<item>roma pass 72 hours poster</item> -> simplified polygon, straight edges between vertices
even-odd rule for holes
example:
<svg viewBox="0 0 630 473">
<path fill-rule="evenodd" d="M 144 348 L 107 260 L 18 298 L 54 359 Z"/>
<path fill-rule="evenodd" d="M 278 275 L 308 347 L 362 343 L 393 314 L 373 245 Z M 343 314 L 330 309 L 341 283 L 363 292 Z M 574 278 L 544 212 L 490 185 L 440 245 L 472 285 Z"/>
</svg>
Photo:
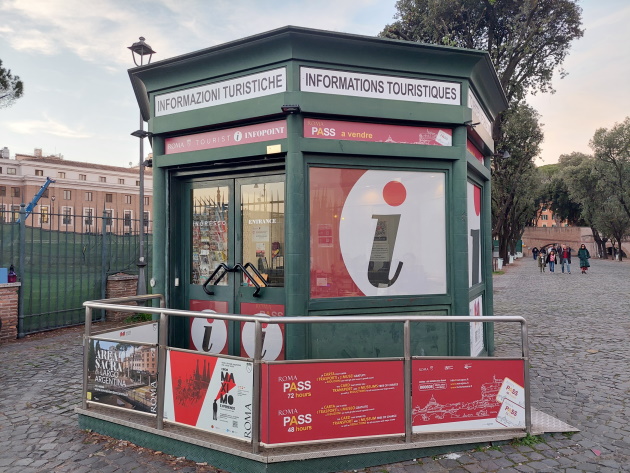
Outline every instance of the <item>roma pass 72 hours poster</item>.
<svg viewBox="0 0 630 473">
<path fill-rule="evenodd" d="M 133 344 L 126 340 L 114 342 L 92 339 L 89 344 L 88 367 L 88 382 L 87 399 L 91 401 L 123 408 L 157 414 L 157 348 L 150 346 Z"/>
<path fill-rule="evenodd" d="M 164 419 L 209 431 L 214 433 L 251 441 L 252 429 L 253 375 L 253 366 L 250 362 L 222 358 L 206 355 L 173 351 L 168 351 L 165 386 Z"/>
</svg>

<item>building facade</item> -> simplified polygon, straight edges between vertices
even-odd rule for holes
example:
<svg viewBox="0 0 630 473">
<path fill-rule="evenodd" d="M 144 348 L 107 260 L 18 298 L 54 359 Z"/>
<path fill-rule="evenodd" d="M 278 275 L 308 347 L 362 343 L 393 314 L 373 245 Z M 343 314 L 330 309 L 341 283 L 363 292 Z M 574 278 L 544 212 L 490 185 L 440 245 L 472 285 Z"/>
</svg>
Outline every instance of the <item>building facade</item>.
<svg viewBox="0 0 630 473">
<path fill-rule="evenodd" d="M 42 156 L 41 151 L 36 149 L 34 155 L 16 154 L 13 159 L 7 158 L 0 159 L 0 223 L 16 222 L 19 218 L 20 203 L 29 204 L 49 177 L 54 180 L 43 193 L 26 224 L 50 230 L 70 231 L 86 233 L 97 233 L 102 231 L 101 220 L 95 217 L 105 217 L 105 225 L 111 226 L 106 230 L 118 233 L 138 233 L 140 186 L 138 167 L 128 168 L 66 160 L 61 156 Z M 150 169 L 146 169 L 144 203 L 146 232 L 151 232 L 152 208 L 152 175 Z M 4 156 L 9 155 L 5 148 Z"/>
</svg>

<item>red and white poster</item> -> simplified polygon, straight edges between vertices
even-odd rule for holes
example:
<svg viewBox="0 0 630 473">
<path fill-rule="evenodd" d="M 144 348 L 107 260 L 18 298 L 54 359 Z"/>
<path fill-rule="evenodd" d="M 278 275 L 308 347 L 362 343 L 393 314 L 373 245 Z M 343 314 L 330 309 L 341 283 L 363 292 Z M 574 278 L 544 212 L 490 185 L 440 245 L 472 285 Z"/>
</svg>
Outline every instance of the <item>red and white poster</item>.
<svg viewBox="0 0 630 473">
<path fill-rule="evenodd" d="M 525 427 L 524 377 L 523 360 L 412 360 L 412 418 L 413 432 L 433 432 L 479 430 Z"/>
<path fill-rule="evenodd" d="M 483 164 L 484 160 L 484 156 L 483 155 L 473 143 L 469 140 L 467 140 L 467 150 L 479 161 Z"/>
<path fill-rule="evenodd" d="M 169 351 L 167 358 L 165 389 L 164 416 L 166 420 L 204 429 L 215 433 L 250 440 L 252 434 L 253 364 L 245 361 L 220 358 L 208 355 Z"/>
<path fill-rule="evenodd" d="M 210 318 L 196 317 L 189 320 L 190 328 L 190 345 L 191 349 L 208 353 L 221 354 L 228 354 L 228 325 L 225 320 Z M 208 314 L 217 313 L 228 313 L 228 303 L 224 301 L 216 301 L 190 300 L 190 310 L 194 311 L 207 312 Z"/>
<path fill-rule="evenodd" d="M 304 138 L 310 138 L 340 140 L 359 141 L 424 145 L 452 146 L 452 130 L 445 128 L 404 126 L 330 120 L 304 118 Z"/>
<path fill-rule="evenodd" d="M 319 168 L 310 168 L 310 236 L 311 248 L 310 293 L 313 298 L 440 294 L 446 293 L 446 224 L 445 175 L 441 172 L 388 171 L 353 169 Z"/>
<path fill-rule="evenodd" d="M 404 434 L 405 428 L 403 376 L 403 363 L 398 361 L 319 363 L 263 365 L 262 387 L 261 440 L 267 444 L 279 444 L 348 438 Z"/>
<path fill-rule="evenodd" d="M 284 324 L 270 324 L 262 323 L 262 350 L 261 355 L 263 360 L 268 361 L 281 360 L 285 360 L 284 340 L 285 328 Z M 248 315 L 265 314 L 274 317 L 284 317 L 284 305 L 280 304 L 248 303 L 241 303 L 239 312 L 243 315 Z M 255 323 L 251 322 L 241 322 L 241 356 L 253 358 L 254 354 L 255 334 Z"/>
<path fill-rule="evenodd" d="M 469 288 L 482 282 L 481 247 L 481 203 L 482 195 L 480 187 L 469 182 L 467 184 L 467 204 L 468 226 L 468 248 Z"/>
<path fill-rule="evenodd" d="M 286 120 L 277 121 L 228 129 L 169 138 L 165 138 L 165 154 L 167 155 L 185 152 L 219 148 L 231 146 L 262 142 L 272 140 L 283 139 L 287 137 L 287 133 Z"/>
<path fill-rule="evenodd" d="M 484 325 L 480 322 L 470 324 L 470 356 L 477 356 L 482 352 L 484 348 L 483 331 Z M 483 296 L 481 295 L 469 302 L 469 316 L 483 317 Z"/>
</svg>

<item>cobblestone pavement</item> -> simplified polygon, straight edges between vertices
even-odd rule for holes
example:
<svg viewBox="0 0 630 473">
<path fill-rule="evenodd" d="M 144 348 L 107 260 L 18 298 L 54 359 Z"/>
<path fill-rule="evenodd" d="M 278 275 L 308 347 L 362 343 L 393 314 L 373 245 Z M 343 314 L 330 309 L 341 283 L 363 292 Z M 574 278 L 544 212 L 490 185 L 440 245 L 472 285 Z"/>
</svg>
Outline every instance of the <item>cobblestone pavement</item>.
<svg viewBox="0 0 630 473">
<path fill-rule="evenodd" d="M 540 273 L 533 260 L 519 260 L 502 275 L 495 276 L 495 315 L 524 315 L 528 321 L 530 338 L 532 398 L 535 407 L 580 429 L 576 434 L 548 434 L 539 439 L 493 445 L 443 456 L 421 458 L 413 461 L 359 470 L 364 473 L 475 472 L 630 472 L 630 290 L 630 262 L 594 261 L 588 275 L 582 275 L 574 264 L 573 274 Z M 59 472 L 221 472 L 216 468 L 140 448 L 125 442 L 80 430 L 74 409 L 81 389 L 81 328 L 55 331 L 0 345 L 0 473 Z M 517 335 L 503 325 L 496 328 L 497 355 L 512 354 L 515 348 L 512 341 Z"/>
</svg>

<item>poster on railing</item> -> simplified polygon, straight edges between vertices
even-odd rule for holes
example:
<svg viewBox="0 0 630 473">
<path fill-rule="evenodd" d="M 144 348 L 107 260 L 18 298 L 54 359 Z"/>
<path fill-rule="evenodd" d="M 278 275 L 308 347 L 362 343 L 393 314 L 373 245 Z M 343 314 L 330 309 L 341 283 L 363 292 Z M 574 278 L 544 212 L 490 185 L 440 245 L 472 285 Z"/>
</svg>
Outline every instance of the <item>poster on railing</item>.
<svg viewBox="0 0 630 473">
<path fill-rule="evenodd" d="M 118 339 L 133 342 L 158 344 L 158 322 L 149 322 L 145 324 L 122 328 L 108 332 L 96 334 L 93 338 Z"/>
<path fill-rule="evenodd" d="M 432 432 L 525 428 L 524 364 L 522 360 L 433 359 L 431 360 L 414 360 L 412 364 L 412 418 L 413 432 Z"/>
<path fill-rule="evenodd" d="M 405 434 L 403 362 L 399 361 L 362 362 L 314 363 L 263 365 L 262 400 L 261 425 L 261 441 L 266 444 L 280 444 L 323 440 Z"/>
<path fill-rule="evenodd" d="M 88 347 L 88 373 L 87 400 L 142 412 L 157 413 L 157 348 L 150 346 L 146 346 L 130 343 L 127 339 L 116 342 L 105 341 L 91 338 Z"/>
<path fill-rule="evenodd" d="M 252 440 L 253 364 L 239 360 L 226 359 L 208 355 L 168 351 L 165 384 L 164 419 L 206 430 L 219 434 L 247 440 Z"/>
</svg>

